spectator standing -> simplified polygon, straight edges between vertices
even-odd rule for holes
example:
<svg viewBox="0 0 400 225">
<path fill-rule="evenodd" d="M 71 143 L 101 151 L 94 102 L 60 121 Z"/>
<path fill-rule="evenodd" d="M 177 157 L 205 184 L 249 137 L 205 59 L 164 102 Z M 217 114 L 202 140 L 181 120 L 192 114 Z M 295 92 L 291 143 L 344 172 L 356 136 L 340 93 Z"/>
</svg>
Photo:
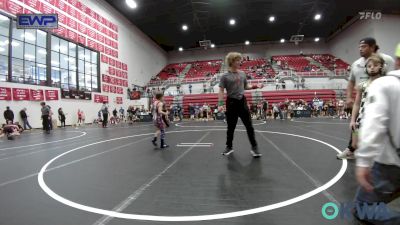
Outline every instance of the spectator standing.
<svg viewBox="0 0 400 225">
<path fill-rule="evenodd" d="M 6 124 L 8 124 L 8 121 L 11 121 L 12 124 L 14 121 L 14 114 L 12 110 L 11 110 L 9 106 L 7 106 L 5 111 L 4 112 L 4 117 L 6 121 Z"/>
<path fill-rule="evenodd" d="M 66 125 L 65 124 L 66 117 L 64 112 L 63 112 L 62 108 L 59 108 L 58 111 L 58 116 L 61 123 L 61 127 L 64 127 L 64 129 Z"/>
<path fill-rule="evenodd" d="M 80 126 L 82 123 L 82 112 L 79 108 L 78 110 L 78 114 L 77 112 L 78 118 L 78 124 L 76 125 Z"/>
<path fill-rule="evenodd" d="M 30 125 L 28 120 L 28 116 L 26 112 L 26 110 L 28 109 L 24 108 L 20 111 L 20 116 L 23 122 L 23 126 L 24 130 L 27 130 L 27 126 L 28 126 L 30 131 L 32 129 L 31 125 Z"/>
<path fill-rule="evenodd" d="M 189 107 L 190 119 L 193 120 L 194 120 L 195 113 L 195 109 L 192 103 L 190 103 Z"/>
<path fill-rule="evenodd" d="M 355 199 L 357 205 L 363 205 L 365 204 L 372 205 L 383 203 L 387 204 L 399 198 L 400 190 L 400 124 L 397 117 L 400 113 L 400 81 L 400 43 L 396 51 L 396 70 L 388 73 L 387 75 L 379 78 L 372 82 L 368 89 L 367 100 L 365 107 L 365 115 L 360 131 L 360 142 L 359 149 L 355 152 L 356 160 L 356 168 L 355 172 L 357 180 L 360 186 L 357 191 Z M 400 213 L 397 207 L 390 207 L 387 218 L 380 217 L 379 221 L 371 221 L 369 217 L 366 221 L 362 221 L 368 224 L 400 224 Z M 354 214 L 358 219 L 358 213 Z"/>
<path fill-rule="evenodd" d="M 276 90 L 279 90 L 280 83 L 279 78 L 276 78 L 275 82 L 276 88 Z"/>
<path fill-rule="evenodd" d="M 359 52 L 361 57 L 352 64 L 350 72 L 349 80 L 346 91 L 346 110 L 350 113 L 354 103 L 353 96 L 353 92 L 356 86 L 360 84 L 360 82 L 368 79 L 368 75 L 365 68 L 367 59 L 374 53 L 375 53 L 379 50 L 379 46 L 377 44 L 375 39 L 371 37 L 367 37 L 360 40 L 359 45 Z M 384 60 L 385 64 L 385 70 L 390 71 L 394 69 L 394 62 L 393 58 L 387 55 L 382 53 L 377 54 Z M 349 158 L 355 158 L 353 153 L 355 149 L 353 148 L 352 143 L 353 143 L 352 136 L 350 136 L 348 145 L 341 156 L 345 158 L 349 155 Z"/>
<path fill-rule="evenodd" d="M 50 125 L 51 121 L 50 112 L 50 108 L 45 102 L 41 102 L 40 104 L 42 108 L 41 109 L 41 114 L 42 120 L 43 130 L 45 130 L 47 134 L 50 134 Z"/>
<path fill-rule="evenodd" d="M 109 112 L 108 107 L 106 103 L 107 102 L 103 102 L 103 104 L 101 110 L 103 117 L 102 127 L 105 128 L 107 128 L 108 120 Z"/>
<path fill-rule="evenodd" d="M 121 120 L 123 120 L 125 117 L 124 111 L 125 113 L 125 111 L 122 106 L 121 106 L 119 110 Z"/>
<path fill-rule="evenodd" d="M 183 110 L 181 106 L 178 104 L 176 108 L 176 112 L 177 112 L 180 123 L 182 120 L 183 114 Z"/>
</svg>

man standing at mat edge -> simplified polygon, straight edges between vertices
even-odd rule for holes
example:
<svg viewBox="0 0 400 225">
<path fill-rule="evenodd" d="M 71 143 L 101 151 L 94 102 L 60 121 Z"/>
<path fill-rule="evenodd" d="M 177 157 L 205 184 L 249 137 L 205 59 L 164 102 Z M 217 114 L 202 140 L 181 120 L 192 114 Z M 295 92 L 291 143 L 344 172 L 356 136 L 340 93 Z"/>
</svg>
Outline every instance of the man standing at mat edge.
<svg viewBox="0 0 400 225">
<path fill-rule="evenodd" d="M 229 67 L 228 72 L 222 75 L 219 85 L 220 88 L 219 93 L 219 100 L 218 104 L 220 108 L 224 105 L 223 99 L 224 97 L 224 88 L 227 92 L 226 107 L 226 118 L 228 126 L 227 135 L 226 148 L 222 155 L 228 155 L 234 152 L 232 145 L 234 134 L 238 119 L 240 117 L 246 129 L 248 137 L 252 147 L 251 150 L 251 154 L 256 158 L 262 155 L 258 150 L 257 141 L 256 143 L 254 129 L 251 120 L 250 114 L 246 99 L 244 95 L 244 89 L 255 89 L 259 87 L 247 85 L 246 74 L 242 71 L 239 70 L 242 58 L 242 54 L 235 52 L 230 52 L 226 57 L 226 63 Z"/>
<path fill-rule="evenodd" d="M 400 124 L 397 119 L 400 112 L 400 43 L 396 51 L 396 70 L 388 73 L 387 75 L 377 79 L 370 85 L 365 108 L 365 114 L 363 120 L 363 124 L 360 129 L 360 134 L 359 138 L 360 142 L 359 149 L 355 152 L 356 160 L 356 177 L 360 187 L 357 192 L 355 200 L 357 204 L 370 204 L 389 203 L 399 199 L 400 193 Z M 388 205 L 389 215 L 384 218 L 376 219 L 372 220 L 368 217 L 368 224 L 375 224 L 394 225 L 400 224 L 400 210 L 396 209 L 396 206 L 392 207 Z M 359 218 L 359 214 L 355 213 L 356 218 Z"/>
<path fill-rule="evenodd" d="M 43 130 L 45 130 L 47 134 L 50 134 L 50 122 L 51 124 L 50 115 L 50 108 L 45 102 L 41 102 L 40 104 L 42 108 L 41 109 L 42 120 Z"/>
<path fill-rule="evenodd" d="M 359 52 L 361 57 L 352 64 L 349 79 L 348 85 L 346 91 L 346 104 L 347 110 L 351 110 L 352 106 L 353 108 L 354 100 L 352 96 L 355 87 L 359 85 L 361 81 L 365 81 L 369 78 L 366 70 L 366 64 L 367 60 L 371 55 L 375 53 L 379 55 L 383 59 L 385 63 L 384 69 L 387 71 L 393 70 L 394 66 L 394 61 L 392 57 L 388 55 L 381 53 L 376 53 L 379 49 L 375 39 L 371 37 L 367 37 L 360 40 L 359 45 Z M 351 134 L 347 148 L 341 153 L 337 154 L 337 159 L 354 159 L 354 153 L 355 149 L 352 145 L 352 136 Z"/>
</svg>

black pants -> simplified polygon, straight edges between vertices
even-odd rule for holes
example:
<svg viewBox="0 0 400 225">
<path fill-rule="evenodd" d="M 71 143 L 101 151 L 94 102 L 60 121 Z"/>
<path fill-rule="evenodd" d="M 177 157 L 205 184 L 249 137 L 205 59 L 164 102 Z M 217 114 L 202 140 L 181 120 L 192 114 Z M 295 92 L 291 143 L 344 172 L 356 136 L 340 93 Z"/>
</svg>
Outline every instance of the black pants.
<svg viewBox="0 0 400 225">
<path fill-rule="evenodd" d="M 61 120 L 61 127 L 65 127 L 65 119 L 63 120 Z"/>
<path fill-rule="evenodd" d="M 46 130 L 48 133 L 50 130 L 50 123 L 49 116 L 47 115 L 42 115 L 42 120 L 43 130 Z"/>
<path fill-rule="evenodd" d="M 276 121 L 277 116 L 278 118 L 279 113 L 280 112 L 274 112 L 274 118 Z"/>
<path fill-rule="evenodd" d="M 53 130 L 53 122 L 51 117 L 48 121 L 49 121 L 49 126 L 50 130 Z"/>
<path fill-rule="evenodd" d="M 350 137 L 348 145 L 348 149 L 352 152 L 354 152 L 356 149 L 353 148 L 352 143 L 353 141 L 352 140 L 353 136 L 352 138 L 352 131 L 350 134 Z"/>
<path fill-rule="evenodd" d="M 105 127 L 107 126 L 108 122 L 108 114 L 103 114 L 103 119 L 102 126 Z"/>
<path fill-rule="evenodd" d="M 227 147 L 232 147 L 232 143 L 234 135 L 234 133 L 237 123 L 239 116 L 242 121 L 246 129 L 249 140 L 252 146 L 253 147 L 257 146 L 257 141 L 256 143 L 255 137 L 254 128 L 253 128 L 249 110 L 247 104 L 247 102 L 244 96 L 241 100 L 239 100 L 231 98 L 227 98 L 226 103 L 226 118 L 228 126 L 227 135 L 227 139 L 226 143 Z"/>
</svg>

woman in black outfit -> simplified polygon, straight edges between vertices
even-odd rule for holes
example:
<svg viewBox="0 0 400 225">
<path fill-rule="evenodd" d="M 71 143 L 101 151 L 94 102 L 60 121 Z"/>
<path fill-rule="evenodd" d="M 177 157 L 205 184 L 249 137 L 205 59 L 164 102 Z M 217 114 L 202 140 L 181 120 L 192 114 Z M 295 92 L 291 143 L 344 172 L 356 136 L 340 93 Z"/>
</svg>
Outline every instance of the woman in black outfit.
<svg viewBox="0 0 400 225">
<path fill-rule="evenodd" d="M 61 121 L 61 127 L 65 127 L 65 122 L 66 118 L 64 112 L 63 113 L 62 108 L 59 108 L 58 111 L 59 120 Z"/>
</svg>

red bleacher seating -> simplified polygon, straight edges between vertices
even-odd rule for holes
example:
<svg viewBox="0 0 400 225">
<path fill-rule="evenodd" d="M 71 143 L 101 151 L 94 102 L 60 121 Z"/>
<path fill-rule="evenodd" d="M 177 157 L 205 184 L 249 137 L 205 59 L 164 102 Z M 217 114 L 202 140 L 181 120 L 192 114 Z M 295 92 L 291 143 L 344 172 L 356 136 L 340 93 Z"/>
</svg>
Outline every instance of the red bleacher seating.
<svg viewBox="0 0 400 225">
<path fill-rule="evenodd" d="M 172 96 L 164 96 L 164 102 L 167 106 L 168 107 L 173 103 L 174 97 Z"/>
<path fill-rule="evenodd" d="M 327 100 L 336 99 L 336 93 L 334 90 L 324 89 L 317 89 L 315 90 L 296 90 L 274 91 L 270 91 L 262 92 L 262 94 L 263 98 L 267 100 L 270 104 L 282 102 L 286 100 L 286 99 L 293 100 L 297 100 L 301 99 L 306 101 L 308 102 L 313 100 L 315 96 L 325 101 Z"/>
<path fill-rule="evenodd" d="M 336 69 L 348 69 L 346 68 L 350 65 L 348 64 L 342 60 L 333 56 L 329 54 L 315 54 L 310 56 L 316 61 L 320 63 L 325 67 L 333 71 L 335 68 L 334 64 L 335 65 L 336 63 Z"/>
<path fill-rule="evenodd" d="M 329 54 L 315 54 L 311 55 L 287 55 L 273 56 L 272 59 L 277 62 L 279 61 L 282 70 L 288 70 L 290 69 L 300 73 L 301 76 L 325 76 L 326 74 L 316 65 L 310 64 L 310 61 L 305 57 L 310 57 L 325 67 L 333 71 L 336 67 L 336 70 L 345 70 L 348 68 L 349 64 Z M 203 79 L 206 80 L 210 78 L 221 70 L 222 60 L 208 60 L 206 61 L 201 61 L 170 64 L 165 67 L 157 76 L 157 79 L 150 80 L 150 84 L 157 84 L 165 80 L 177 79 L 180 74 L 188 64 L 191 64 L 191 69 L 186 74 L 183 80 L 183 83 L 192 82 L 196 82 Z M 240 68 L 242 70 L 247 74 L 249 79 L 255 79 L 274 78 L 277 73 L 269 64 L 264 58 L 254 59 L 250 59 L 244 58 Z M 304 72 L 312 72 L 310 73 L 302 73 Z"/>
<path fill-rule="evenodd" d="M 283 55 L 279 56 L 274 56 L 272 57 L 274 61 L 280 61 L 281 68 L 285 70 L 286 69 L 291 69 L 297 72 L 300 72 L 307 71 L 306 68 L 309 68 L 309 71 L 318 69 L 319 69 L 319 67 L 315 65 L 310 65 L 310 61 L 305 58 L 305 56 L 299 55 Z"/>
<path fill-rule="evenodd" d="M 157 76 L 159 81 L 160 80 L 175 79 L 184 69 L 187 65 L 186 63 L 178 63 L 174 64 L 171 64 L 167 65 Z M 152 80 L 151 79 L 150 84 L 157 82 L 157 80 Z"/>
<path fill-rule="evenodd" d="M 194 105 L 198 104 L 199 106 L 203 106 L 205 102 L 206 103 L 210 106 L 217 106 L 218 104 L 218 94 L 210 93 L 212 94 L 197 94 L 185 95 L 183 99 L 183 103 L 184 115 L 187 116 L 189 115 L 188 108 L 190 103 L 194 104 Z M 245 95 L 248 102 L 251 102 L 252 100 L 252 96 L 251 92 L 245 92 Z"/>
<path fill-rule="evenodd" d="M 185 76 L 184 81 L 190 79 L 195 78 L 210 77 L 219 72 L 221 68 L 222 62 L 222 60 L 211 60 L 207 61 L 203 61 L 191 62 L 189 63 L 192 64 L 191 69 L 187 72 Z"/>
<path fill-rule="evenodd" d="M 324 89 L 318 89 L 314 90 L 293 90 L 271 91 L 262 91 L 262 100 L 268 100 L 270 107 L 275 103 L 283 102 L 287 99 L 296 101 L 301 99 L 309 102 L 313 100 L 315 96 L 325 101 L 330 100 L 336 100 L 336 93 L 334 90 Z M 218 103 L 218 94 L 210 93 L 212 94 L 199 94 L 183 95 L 183 102 L 182 106 L 184 115 L 187 116 L 189 115 L 188 108 L 190 103 L 201 106 L 205 103 L 211 106 L 216 106 Z M 258 98 L 253 98 L 253 92 L 249 91 L 245 91 L 245 95 L 248 103 L 251 104 L 257 103 L 256 101 L 261 100 Z M 173 102 L 174 97 L 166 96 L 164 99 L 167 106 L 169 107 Z"/>
<path fill-rule="evenodd" d="M 267 77 L 268 78 L 273 78 L 276 74 L 273 68 L 269 66 L 269 64 L 265 59 L 261 58 L 260 59 L 248 60 L 247 59 L 243 60 L 242 64 L 241 65 L 240 70 L 242 70 L 249 76 L 253 79 L 262 79 Z M 262 71 L 265 66 L 265 72 L 263 72 Z M 260 73 L 258 71 L 258 70 L 262 72 Z M 264 75 L 266 74 L 267 76 Z"/>
</svg>

